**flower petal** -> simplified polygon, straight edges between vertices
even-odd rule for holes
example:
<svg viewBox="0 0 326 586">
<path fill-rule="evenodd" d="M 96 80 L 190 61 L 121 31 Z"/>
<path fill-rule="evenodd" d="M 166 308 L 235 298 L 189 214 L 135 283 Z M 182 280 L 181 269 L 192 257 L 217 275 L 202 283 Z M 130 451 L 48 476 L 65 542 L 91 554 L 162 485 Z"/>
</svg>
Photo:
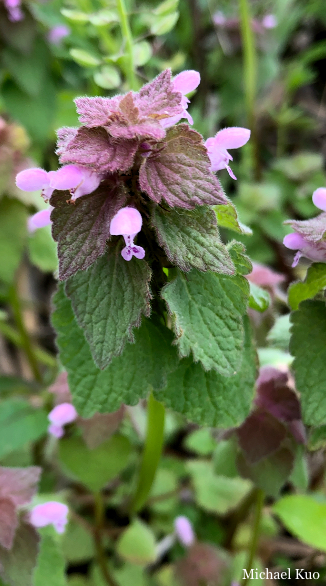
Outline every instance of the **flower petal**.
<svg viewBox="0 0 326 586">
<path fill-rule="evenodd" d="M 76 419 L 78 415 L 74 406 L 70 403 L 62 403 L 53 408 L 48 417 L 50 422 L 57 426 L 61 426 L 72 422 Z"/>
<path fill-rule="evenodd" d="M 52 223 L 50 218 L 53 207 L 49 205 L 49 208 L 40 211 L 35 214 L 28 219 L 28 229 L 30 233 L 32 233 L 36 230 L 40 228 L 42 228 Z"/>
<path fill-rule="evenodd" d="M 110 226 L 110 231 L 111 235 L 125 235 L 123 236 L 133 235 L 137 234 L 141 229 L 142 225 L 142 219 L 141 215 L 137 209 L 128 206 L 119 210 L 112 220 Z"/>
<path fill-rule="evenodd" d="M 300 235 L 296 233 L 293 233 L 286 235 L 283 240 L 284 247 L 285 246 L 291 250 L 299 250 L 305 247 L 307 243 L 306 242 L 304 238 Z"/>
<path fill-rule="evenodd" d="M 313 194 L 312 199 L 315 206 L 320 209 L 324 211 L 326 211 L 326 188 L 321 187 L 314 191 Z"/>
<path fill-rule="evenodd" d="M 50 185 L 53 189 L 64 190 L 69 190 L 78 186 L 82 182 L 83 178 L 83 170 L 79 167 L 75 165 L 71 164 L 72 165 L 66 165 L 57 170 L 54 174 L 50 179 Z"/>
<path fill-rule="evenodd" d="M 48 173 L 44 169 L 38 168 L 33 168 L 24 170 L 17 174 L 16 179 L 16 184 L 19 189 L 26 191 L 35 191 L 47 186 L 49 183 Z"/>
<path fill-rule="evenodd" d="M 178 91 L 185 95 L 193 91 L 197 88 L 200 83 L 200 75 L 198 71 L 192 70 L 185 70 L 174 77 L 173 84 L 175 91 Z"/>
<path fill-rule="evenodd" d="M 217 133 L 215 137 L 215 141 L 216 145 L 222 146 L 226 149 L 240 148 L 245 145 L 248 141 L 251 133 L 249 129 L 238 127 L 229 127 L 221 130 Z"/>
</svg>

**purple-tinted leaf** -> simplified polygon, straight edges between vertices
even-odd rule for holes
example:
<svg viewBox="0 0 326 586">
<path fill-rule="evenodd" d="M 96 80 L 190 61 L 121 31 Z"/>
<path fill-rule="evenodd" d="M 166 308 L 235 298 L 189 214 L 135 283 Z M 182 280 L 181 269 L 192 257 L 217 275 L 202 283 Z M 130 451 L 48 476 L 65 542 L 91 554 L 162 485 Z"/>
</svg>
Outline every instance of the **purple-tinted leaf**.
<svg viewBox="0 0 326 586">
<path fill-rule="evenodd" d="M 251 480 L 260 488 L 265 491 L 267 495 L 277 498 L 279 491 L 288 479 L 292 472 L 295 460 L 295 454 L 293 450 L 286 446 L 282 446 L 274 453 L 254 464 L 252 464 L 246 459 L 244 454 L 239 454 L 237 461 L 237 465 L 240 475 Z"/>
<path fill-rule="evenodd" d="M 134 337 L 132 332 L 133 328 L 140 326 L 142 314 L 146 316 L 150 315 L 150 297 L 149 282 L 151 278 L 150 268 L 144 260 L 140 261 L 133 258 L 130 262 L 126 262 L 121 255 L 121 238 L 116 244 L 111 246 L 107 254 L 97 260 L 87 272 L 81 271 L 68 280 L 66 286 L 66 292 L 71 300 L 73 309 L 78 323 L 82 329 L 90 347 L 94 361 L 100 369 L 104 369 L 112 360 L 116 356 L 121 354 L 127 341 L 133 341 Z"/>
<path fill-rule="evenodd" d="M 208 583 L 211 586 L 216 586 L 225 585 L 227 582 L 229 566 L 229 561 L 225 552 L 209 544 L 197 542 L 188 549 L 187 555 L 178 561 L 176 565 L 176 575 L 182 586 L 201 586 Z"/>
<path fill-rule="evenodd" d="M 239 444 L 244 453 L 246 458 L 250 464 L 254 464 L 276 451 L 280 446 L 286 436 L 286 430 L 283 424 L 276 419 L 269 413 L 265 411 L 256 409 L 236 431 L 238 438 Z"/>
<path fill-rule="evenodd" d="M 114 173 L 115 171 L 126 172 L 132 167 L 134 159 L 139 143 L 135 140 L 118 141 L 111 137 L 104 128 L 90 128 L 80 127 L 75 137 L 67 144 L 60 157 L 60 163 L 72 163 L 78 165 L 83 165 L 90 168 L 98 173 L 103 173 L 107 172 Z"/>
<path fill-rule="evenodd" d="M 16 507 L 13 501 L 9 498 L 0 498 L 0 545 L 6 549 L 11 549 L 18 524 L 18 520 L 16 511 Z"/>
<path fill-rule="evenodd" d="M 169 260 L 183 271 L 188 271 L 192 268 L 196 268 L 201 271 L 209 270 L 220 273 L 231 275 L 235 273 L 233 262 L 227 249 L 220 239 L 214 211 L 206 206 L 198 206 L 195 210 L 173 209 L 165 210 L 158 206 L 153 206 L 152 217 L 152 224 L 156 232 L 159 244 L 164 250 Z"/>
<path fill-rule="evenodd" d="M 77 133 L 78 129 L 79 128 L 67 127 L 62 127 L 57 130 L 57 149 L 56 151 L 57 155 L 61 155 L 64 153 L 67 146 L 75 137 Z"/>
<path fill-rule="evenodd" d="M 165 131 L 158 121 L 154 119 L 143 118 L 139 116 L 139 111 L 137 107 L 135 107 L 133 96 L 130 91 L 120 102 L 120 110 L 123 115 L 123 119 L 119 119 L 111 122 L 106 127 L 110 135 L 116 138 L 132 139 L 136 138 L 141 139 L 152 139 L 158 141 L 165 137 Z"/>
<path fill-rule="evenodd" d="M 61 372 L 58 376 L 55 381 L 48 389 L 48 391 L 54 394 L 55 398 L 55 404 L 59 404 L 68 402 L 71 402 L 71 395 L 68 383 L 68 377 L 67 372 Z"/>
<path fill-rule="evenodd" d="M 24 505 L 30 502 L 37 491 L 37 487 L 41 473 L 41 468 L 32 466 L 34 467 L 20 468 L 16 468 L 0 467 L 0 498 L 10 498 L 16 506 Z"/>
<path fill-rule="evenodd" d="M 257 395 L 255 401 L 256 405 L 269 412 L 275 417 L 283 421 L 301 420 L 301 411 L 299 399 L 293 390 L 287 385 L 288 381 L 288 375 L 272 367 L 266 367 L 261 370 L 257 383 Z"/>
<path fill-rule="evenodd" d="M 84 270 L 94 263 L 97 258 L 105 253 L 106 242 L 110 237 L 109 228 L 111 219 L 124 204 L 126 200 L 125 190 L 121 184 L 113 181 L 108 181 L 101 184 L 95 192 L 89 195 L 78 198 L 74 204 L 67 203 L 65 194 L 61 192 L 54 192 L 50 204 L 55 208 L 51 214 L 53 238 L 58 242 L 59 270 L 59 278 L 63 281 L 80 270 Z"/>
<path fill-rule="evenodd" d="M 314 218 L 308 220 L 300 221 L 293 220 L 289 220 L 283 223 L 291 226 L 295 232 L 302 236 L 306 240 L 309 242 L 317 242 L 322 239 L 326 231 L 326 213 L 322 213 Z"/>
<path fill-rule="evenodd" d="M 141 116 L 148 117 L 152 117 L 157 119 L 161 119 L 177 115 L 181 113 L 183 109 L 182 104 L 182 96 L 181 92 L 175 92 L 171 77 L 171 71 L 168 69 L 158 75 L 154 80 L 142 87 L 138 94 L 134 94 L 134 102 L 138 109 Z"/>
<path fill-rule="evenodd" d="M 196 132 L 190 129 L 187 124 L 181 124 L 170 129 L 164 142 L 144 160 L 140 169 L 139 178 L 141 188 L 154 201 L 158 203 L 163 199 L 172 207 L 176 206 L 192 210 L 196 205 L 210 204 L 208 205 L 222 204 L 227 202 L 219 182 L 215 175 L 211 173 L 209 160 L 201 136 Z"/>
<path fill-rule="evenodd" d="M 81 123 L 89 128 L 108 125 L 109 121 L 118 117 L 122 117 L 119 111 L 119 104 L 123 96 L 115 96 L 114 98 L 94 97 L 83 97 L 75 99 L 75 102 L 79 116 L 79 119 Z"/>
<path fill-rule="evenodd" d="M 89 419 L 79 419 L 78 424 L 81 429 L 84 440 L 89 449 L 94 449 L 110 438 L 118 429 L 124 416 L 125 410 L 123 404 L 118 411 L 112 413 L 104 414 L 97 413 Z"/>
<path fill-rule="evenodd" d="M 287 423 L 287 427 L 289 431 L 293 436 L 297 442 L 302 444 L 306 444 L 307 438 L 306 430 L 302 420 L 295 420 Z"/>
<path fill-rule="evenodd" d="M 31 525 L 27 524 L 21 523 L 16 532 L 12 549 L 9 551 L 0 546 L 0 575 L 8 586 L 33 586 L 33 575 L 36 564 L 39 542 L 39 537 L 36 531 Z"/>
</svg>

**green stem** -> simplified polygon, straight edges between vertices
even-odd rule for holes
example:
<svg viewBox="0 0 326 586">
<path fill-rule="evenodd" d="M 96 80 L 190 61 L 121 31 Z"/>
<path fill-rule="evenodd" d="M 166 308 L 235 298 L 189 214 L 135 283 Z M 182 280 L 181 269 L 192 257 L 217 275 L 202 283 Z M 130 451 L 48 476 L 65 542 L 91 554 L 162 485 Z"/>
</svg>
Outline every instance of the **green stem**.
<svg viewBox="0 0 326 586">
<path fill-rule="evenodd" d="M 264 491 L 258 488 L 257 493 L 255 511 L 254 522 L 253 527 L 252 536 L 246 569 L 246 576 L 249 576 L 250 571 L 253 567 L 253 564 L 257 549 L 258 542 L 260 530 L 260 526 L 263 508 L 264 503 L 265 495 Z M 250 577 L 246 577 L 242 583 L 243 586 L 247 586 L 246 585 Z"/>
<path fill-rule="evenodd" d="M 255 178 L 258 180 L 260 176 L 260 170 L 259 147 L 257 140 L 255 108 L 256 108 L 257 76 L 257 57 L 255 43 L 255 38 L 251 23 L 251 15 L 250 11 L 249 0 L 239 0 L 240 17 L 240 21 L 243 49 L 244 71 L 244 79 L 245 95 L 248 123 L 251 130 L 251 143 L 253 147 L 253 155 L 255 170 Z"/>
<path fill-rule="evenodd" d="M 147 431 L 144 450 L 140 470 L 137 489 L 130 508 L 132 514 L 140 510 L 146 502 L 152 486 L 161 456 L 164 438 L 164 432 L 165 410 L 163 404 L 156 400 L 151 392 L 148 400 L 147 417 Z"/>
<path fill-rule="evenodd" d="M 9 298 L 14 317 L 18 331 L 19 332 L 22 346 L 30 366 L 31 370 L 36 381 L 42 383 L 42 375 L 38 365 L 38 362 L 29 335 L 25 326 L 21 305 L 20 299 L 17 292 L 15 284 L 11 286 L 9 293 Z"/>
<path fill-rule="evenodd" d="M 98 564 L 104 579 L 108 586 L 118 586 L 117 584 L 109 572 L 106 558 L 102 540 L 104 520 L 105 511 L 105 507 L 102 492 L 98 492 L 94 494 L 94 504 L 95 524 L 94 537 L 96 552 L 96 556 Z"/>
<path fill-rule="evenodd" d="M 0 320 L 0 333 L 7 338 L 7 339 L 18 347 L 23 348 L 23 341 L 17 330 L 10 325 Z M 44 350 L 38 346 L 34 345 L 34 351 L 36 359 L 43 364 L 52 368 L 54 368 L 57 366 L 57 362 L 55 358 L 49 353 Z"/>
<path fill-rule="evenodd" d="M 127 12 L 125 4 L 125 0 L 117 0 L 117 8 L 119 15 L 122 34 L 125 42 L 126 52 L 126 72 L 130 90 L 136 90 L 136 82 L 134 65 L 133 50 L 133 40 L 128 18 Z"/>
</svg>

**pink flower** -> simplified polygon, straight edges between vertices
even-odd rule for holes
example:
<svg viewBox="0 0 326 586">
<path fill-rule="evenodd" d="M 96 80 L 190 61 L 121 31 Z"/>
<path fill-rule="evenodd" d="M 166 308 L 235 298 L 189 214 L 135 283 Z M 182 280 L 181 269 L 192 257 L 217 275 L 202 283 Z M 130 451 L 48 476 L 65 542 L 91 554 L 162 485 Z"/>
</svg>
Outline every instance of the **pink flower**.
<svg viewBox="0 0 326 586">
<path fill-rule="evenodd" d="M 265 29 L 271 29 L 276 27 L 278 23 L 277 24 L 277 19 L 275 15 L 273 14 L 268 14 L 264 16 L 261 22 L 261 23 Z"/>
<path fill-rule="evenodd" d="M 64 435 L 64 430 L 63 426 L 74 421 L 78 415 L 73 405 L 69 403 L 62 403 L 53 408 L 48 417 L 51 424 L 48 429 L 49 433 L 55 437 L 60 438 Z"/>
<path fill-rule="evenodd" d="M 70 190 L 71 202 L 82 196 L 93 192 L 99 186 L 102 177 L 88 169 L 71 164 L 63 166 L 56 171 L 47 172 L 43 169 L 39 168 L 33 168 L 24 170 L 17 174 L 16 179 L 16 184 L 18 188 L 26 191 L 32 191 L 41 190 L 41 194 L 45 201 L 49 200 L 54 190 Z M 50 216 L 52 209 L 51 205 L 48 209 L 39 211 L 28 219 L 28 228 L 31 233 L 37 229 L 45 226 L 51 224 Z"/>
<path fill-rule="evenodd" d="M 174 90 L 180 92 L 182 95 L 182 100 L 181 104 L 184 110 L 178 115 L 161 120 L 160 123 L 165 129 L 179 122 L 182 118 L 186 118 L 188 120 L 189 124 L 193 124 L 193 120 L 187 110 L 190 101 L 185 95 L 195 90 L 198 86 L 200 82 L 200 75 L 198 71 L 192 70 L 186 70 L 175 76 L 172 82 Z"/>
<path fill-rule="evenodd" d="M 67 25 L 61 24 L 63 25 L 57 25 L 51 28 L 47 36 L 49 42 L 54 45 L 58 45 L 61 43 L 62 39 L 69 35 L 70 33 L 70 29 Z"/>
<path fill-rule="evenodd" d="M 126 245 L 121 252 L 122 257 L 127 261 L 130 261 L 133 256 L 139 259 L 143 259 L 145 255 L 145 251 L 142 247 L 134 245 L 134 238 L 138 232 L 140 232 L 142 225 L 142 219 L 141 215 L 137 209 L 130 207 L 124 207 L 115 215 L 110 224 L 110 231 L 111 235 L 123 235 Z"/>
<path fill-rule="evenodd" d="M 314 191 L 313 194 L 312 199 L 315 206 L 321 210 L 326 212 L 326 188 L 321 187 Z"/>
<path fill-rule="evenodd" d="M 21 20 L 24 19 L 24 15 L 21 9 L 21 0 L 4 0 L 4 3 L 8 12 L 8 17 L 12 22 L 16 22 Z"/>
<path fill-rule="evenodd" d="M 245 128 L 237 127 L 229 127 L 221 130 L 213 137 L 207 139 L 205 144 L 211 163 L 211 170 L 214 172 L 225 168 L 233 179 L 237 179 L 233 173 L 229 165 L 229 161 L 233 159 L 231 155 L 229 154 L 227 149 L 239 148 L 245 145 L 248 141 L 250 137 L 250 130 Z"/>
<path fill-rule="evenodd" d="M 326 262 L 326 241 L 322 240 L 318 242 L 310 242 L 298 233 L 290 233 L 284 237 L 283 242 L 284 246 L 291 250 L 296 250 L 298 251 L 294 257 L 292 265 L 293 268 L 296 267 L 301 257 L 305 257 L 315 262 Z"/>
<path fill-rule="evenodd" d="M 67 523 L 68 507 L 64 504 L 54 501 L 50 501 L 43 504 L 36 505 L 31 511 L 29 516 L 29 520 L 32 525 L 37 528 L 44 527 L 48 525 L 52 524 L 59 535 L 64 532 Z"/>
<path fill-rule="evenodd" d="M 174 522 L 174 526 L 176 535 L 181 544 L 186 547 L 190 547 L 195 541 L 195 536 L 192 525 L 188 518 L 185 516 L 177 516 Z"/>
<path fill-rule="evenodd" d="M 52 223 L 50 219 L 51 213 L 54 207 L 50 206 L 48 208 L 40 211 L 36 213 L 28 218 L 28 230 L 31 234 L 32 233 L 37 230 L 37 229 L 42 228 Z"/>
</svg>

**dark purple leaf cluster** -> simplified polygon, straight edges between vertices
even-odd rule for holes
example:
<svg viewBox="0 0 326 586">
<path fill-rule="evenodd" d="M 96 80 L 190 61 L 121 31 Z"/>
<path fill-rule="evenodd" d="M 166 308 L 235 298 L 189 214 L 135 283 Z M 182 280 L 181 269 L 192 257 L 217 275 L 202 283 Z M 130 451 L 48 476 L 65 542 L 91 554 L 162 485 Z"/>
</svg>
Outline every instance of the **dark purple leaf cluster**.
<svg viewBox="0 0 326 586">
<path fill-rule="evenodd" d="M 299 399 L 295 391 L 291 388 L 288 374 L 271 367 L 263 367 L 258 378 L 256 396 L 254 402 L 254 409 L 241 426 L 231 432 L 236 438 L 239 449 L 237 465 L 242 476 L 250 479 L 274 497 L 291 473 L 294 465 L 298 445 L 305 444 L 306 440 L 305 428 L 301 419 L 301 409 Z"/>
</svg>

